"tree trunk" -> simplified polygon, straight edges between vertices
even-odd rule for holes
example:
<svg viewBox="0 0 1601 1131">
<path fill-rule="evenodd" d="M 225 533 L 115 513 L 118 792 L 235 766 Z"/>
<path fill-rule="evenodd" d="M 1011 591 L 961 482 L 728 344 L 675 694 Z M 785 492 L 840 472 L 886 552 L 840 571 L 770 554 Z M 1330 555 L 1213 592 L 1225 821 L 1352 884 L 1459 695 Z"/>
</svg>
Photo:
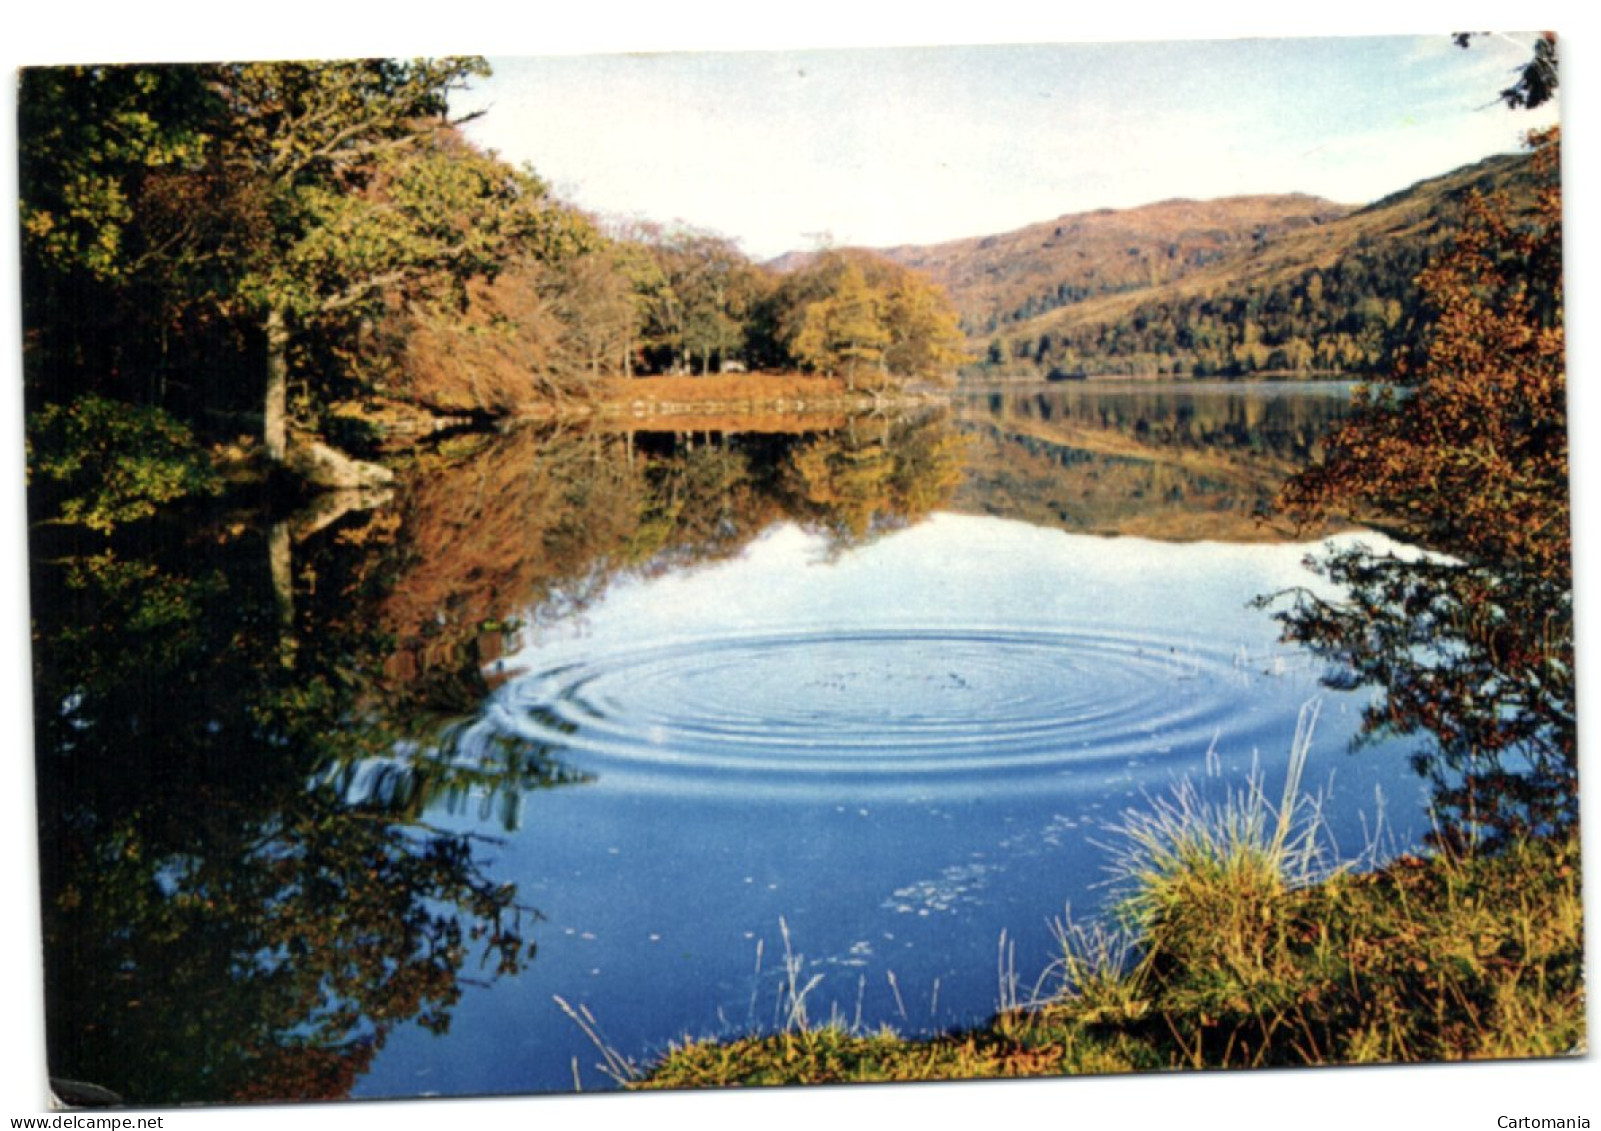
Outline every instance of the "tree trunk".
<svg viewBox="0 0 1601 1131">
<path fill-rule="evenodd" d="M 293 548 L 289 521 L 280 520 L 269 527 L 267 538 L 268 562 L 278 623 L 278 660 L 285 669 L 293 669 L 296 665 L 299 643 L 295 628 L 295 613 L 293 583 Z"/>
<path fill-rule="evenodd" d="M 287 451 L 287 404 L 289 331 L 283 310 L 275 305 L 268 312 L 266 322 L 266 383 L 263 418 L 263 444 L 268 459 L 274 464 L 283 464 Z"/>
<path fill-rule="evenodd" d="M 269 570 L 279 626 L 286 630 L 292 630 L 294 623 L 294 607 L 291 530 L 288 522 L 280 520 L 269 527 L 267 541 Z"/>
</svg>

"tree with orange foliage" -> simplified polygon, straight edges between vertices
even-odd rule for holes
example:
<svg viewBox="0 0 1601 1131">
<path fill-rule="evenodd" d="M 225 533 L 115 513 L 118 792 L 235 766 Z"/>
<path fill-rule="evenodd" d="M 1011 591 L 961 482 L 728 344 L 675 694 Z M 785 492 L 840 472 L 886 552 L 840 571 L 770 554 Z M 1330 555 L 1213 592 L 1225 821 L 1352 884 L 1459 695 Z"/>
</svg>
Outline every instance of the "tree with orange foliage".
<svg viewBox="0 0 1601 1131">
<path fill-rule="evenodd" d="M 798 365 L 805 370 L 844 377 L 850 389 L 881 390 L 908 378 L 941 382 L 949 380 L 966 357 L 958 315 L 946 292 L 921 274 L 873 252 L 856 249 L 827 250 L 785 278 L 772 291 L 764 314 L 776 364 Z"/>
<path fill-rule="evenodd" d="M 1557 832 L 1578 820 L 1575 710 L 1558 133 L 1554 130 L 1530 137 L 1542 186 L 1531 209 L 1520 210 L 1504 194 L 1471 197 L 1461 235 L 1418 277 L 1427 321 L 1410 354 L 1396 359 L 1394 384 L 1359 392 L 1355 414 L 1328 438 L 1323 461 L 1286 484 L 1281 501 L 1301 518 L 1341 512 L 1435 552 L 1423 558 L 1355 546 L 1310 563 L 1346 594 L 1333 601 L 1300 590 L 1281 618 L 1287 637 L 1338 663 L 1330 684 L 1380 687 L 1385 695 L 1366 711 L 1365 732 L 1431 735 L 1416 764 L 1433 782 L 1445 836 L 1491 845 L 1512 836 Z"/>
</svg>

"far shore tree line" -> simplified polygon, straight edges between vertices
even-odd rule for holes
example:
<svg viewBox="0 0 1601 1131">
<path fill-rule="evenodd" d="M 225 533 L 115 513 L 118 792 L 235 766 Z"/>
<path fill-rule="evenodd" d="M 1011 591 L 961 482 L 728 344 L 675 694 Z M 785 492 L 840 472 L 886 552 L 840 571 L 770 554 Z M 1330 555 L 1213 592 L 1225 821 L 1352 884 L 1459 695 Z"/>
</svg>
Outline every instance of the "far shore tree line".
<svg viewBox="0 0 1601 1131">
<path fill-rule="evenodd" d="M 24 70 L 18 95 L 26 386 L 35 469 L 47 477 L 119 475 L 157 504 L 178 491 L 188 472 L 169 461 L 159 472 L 131 456 L 146 445 L 165 451 L 253 431 L 268 462 L 280 464 L 302 439 L 331 435 L 335 404 L 383 397 L 429 410 L 497 416 L 590 392 L 601 378 L 779 369 L 840 377 L 850 388 L 878 390 L 908 378 L 943 379 L 962 359 L 962 337 L 947 297 L 923 277 L 862 251 L 824 250 L 787 275 L 750 260 L 733 241 L 706 231 L 641 222 L 605 223 L 561 202 L 531 169 L 515 167 L 469 142 L 450 112 L 450 96 L 489 72 L 481 58 L 50 68 Z M 87 434 L 115 417 L 120 466 L 83 467 L 85 452 L 50 448 L 67 437 L 86 450 L 106 446 Z"/>
</svg>

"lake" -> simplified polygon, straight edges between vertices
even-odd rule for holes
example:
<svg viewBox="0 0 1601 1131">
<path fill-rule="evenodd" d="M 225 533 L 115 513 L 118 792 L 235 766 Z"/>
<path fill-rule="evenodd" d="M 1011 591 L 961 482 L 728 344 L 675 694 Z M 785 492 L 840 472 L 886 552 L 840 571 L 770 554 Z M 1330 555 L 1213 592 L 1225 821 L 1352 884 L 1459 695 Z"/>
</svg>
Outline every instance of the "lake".
<svg viewBox="0 0 1601 1131">
<path fill-rule="evenodd" d="M 1276 800 L 1299 722 L 1315 718 L 1305 788 L 1318 796 L 1329 862 L 1385 855 L 1421 841 L 1428 792 L 1396 742 L 1350 748 L 1370 693 L 1329 690 L 1318 662 L 1285 644 L 1258 598 L 1316 582 L 1303 561 L 1323 540 L 1383 542 L 1375 533 L 1293 530 L 1263 513 L 1283 477 L 1306 462 L 1350 398 L 1342 385 L 1083 383 L 962 390 L 949 410 L 742 430 L 734 420 L 684 433 L 639 421 L 451 441 L 392 496 L 275 515 L 221 511 L 187 527 L 142 532 L 111 556 L 35 541 L 36 682 L 52 1068 L 144 1101 L 546 1092 L 610 1087 L 596 1042 L 643 1063 L 673 1040 L 783 1026 L 801 996 L 807 1018 L 918 1033 L 964 1025 L 1051 990 L 1058 924 L 1102 916 L 1119 891 L 1113 871 L 1122 814 L 1151 808 L 1186 779 L 1213 798 L 1256 782 Z"/>
</svg>

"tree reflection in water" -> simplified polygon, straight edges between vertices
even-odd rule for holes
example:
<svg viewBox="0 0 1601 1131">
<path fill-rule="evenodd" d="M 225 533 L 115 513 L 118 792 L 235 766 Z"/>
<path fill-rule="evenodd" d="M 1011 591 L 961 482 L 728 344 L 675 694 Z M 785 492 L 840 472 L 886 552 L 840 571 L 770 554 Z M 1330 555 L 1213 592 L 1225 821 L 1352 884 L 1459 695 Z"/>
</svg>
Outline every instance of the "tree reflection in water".
<svg viewBox="0 0 1601 1131">
<path fill-rule="evenodd" d="M 352 555 L 336 541 L 301 547 L 294 607 L 286 621 L 261 535 L 206 523 L 206 535 L 130 529 L 108 544 L 44 546 L 51 531 L 35 535 L 35 673 L 50 1064 L 55 1075 L 94 1082 L 140 1104 L 344 1094 L 396 1025 L 412 1020 L 442 1031 L 470 973 L 515 972 L 532 954 L 529 908 L 483 876 L 478 845 L 373 803 L 353 804 L 320 779 L 326 766 L 392 747 L 401 735 L 371 701 L 369 673 L 383 636 L 344 600 L 355 580 Z"/>
<path fill-rule="evenodd" d="M 212 510 L 125 526 L 107 538 L 43 521 L 32 532 L 35 687 L 50 1069 L 58 1077 L 94 1083 L 138 1104 L 326 1098 L 347 1094 L 395 1028 L 412 1022 L 442 1033 L 465 987 L 517 972 L 534 957 L 536 912 L 486 873 L 495 842 L 428 823 L 423 814 L 475 805 L 513 830 L 532 792 L 585 780 L 534 743 L 481 736 L 469 720 L 489 689 L 483 671 L 508 641 L 580 611 L 619 573 L 676 569 L 732 555 L 780 517 L 826 530 L 843 545 L 920 518 L 949 497 L 961 472 L 961 442 L 941 415 L 918 421 L 865 421 L 831 434 L 516 432 L 454 457 L 434 454 L 394 499 L 271 519 Z"/>
</svg>

